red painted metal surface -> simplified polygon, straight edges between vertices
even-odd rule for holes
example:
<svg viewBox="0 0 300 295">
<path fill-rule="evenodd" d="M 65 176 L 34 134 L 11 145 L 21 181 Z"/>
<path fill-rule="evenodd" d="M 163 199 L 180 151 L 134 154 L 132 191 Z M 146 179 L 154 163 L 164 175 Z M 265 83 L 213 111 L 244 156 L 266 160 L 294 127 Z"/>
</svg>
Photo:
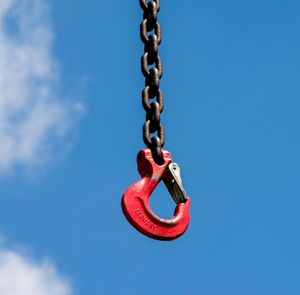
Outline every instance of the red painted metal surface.
<svg viewBox="0 0 300 295">
<path fill-rule="evenodd" d="M 172 162 L 172 158 L 169 152 L 163 150 L 164 164 L 158 166 L 153 159 L 150 149 L 143 149 L 138 153 L 137 160 L 139 172 L 142 178 L 127 189 L 123 195 L 122 202 L 122 208 L 125 216 L 132 225 L 143 234 L 151 238 L 159 240 L 172 240 L 177 238 L 183 234 L 188 228 L 190 217 L 190 199 L 189 197 L 185 203 L 180 203 L 175 207 L 174 216 L 170 219 L 163 219 L 157 216 L 151 209 L 149 205 L 149 197 L 161 180 L 167 177 L 167 167 Z"/>
</svg>

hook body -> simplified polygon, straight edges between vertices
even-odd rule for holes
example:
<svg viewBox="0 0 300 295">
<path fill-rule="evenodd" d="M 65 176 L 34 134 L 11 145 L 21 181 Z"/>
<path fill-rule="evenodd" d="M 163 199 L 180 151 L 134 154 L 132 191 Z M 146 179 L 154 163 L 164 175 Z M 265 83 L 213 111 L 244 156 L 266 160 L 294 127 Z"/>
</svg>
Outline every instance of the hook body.
<svg viewBox="0 0 300 295">
<path fill-rule="evenodd" d="M 151 238 L 159 240 L 172 240 L 177 238 L 183 234 L 188 228 L 190 217 L 190 198 L 187 198 L 186 202 L 179 203 L 175 208 L 174 215 L 171 219 L 164 219 L 157 216 L 151 209 L 149 205 L 149 197 L 161 180 L 164 180 L 170 176 L 168 172 L 168 165 L 172 162 L 172 158 L 169 152 L 163 151 L 164 164 L 160 165 L 156 164 L 152 157 L 151 149 L 143 149 L 138 153 L 137 160 L 139 172 L 142 178 L 127 189 L 123 195 L 122 200 L 122 209 L 125 216 L 132 225 L 143 234 Z"/>
</svg>

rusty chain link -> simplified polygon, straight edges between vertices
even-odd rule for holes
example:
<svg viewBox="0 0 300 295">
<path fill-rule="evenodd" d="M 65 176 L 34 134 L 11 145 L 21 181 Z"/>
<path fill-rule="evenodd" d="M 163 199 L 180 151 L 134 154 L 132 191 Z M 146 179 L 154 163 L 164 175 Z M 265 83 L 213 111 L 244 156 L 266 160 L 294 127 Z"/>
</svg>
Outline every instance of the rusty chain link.
<svg viewBox="0 0 300 295">
<path fill-rule="evenodd" d="M 140 0 L 140 5 L 143 10 L 143 20 L 140 26 L 140 31 L 141 39 L 144 44 L 144 53 L 141 59 L 141 69 L 145 79 L 145 87 L 142 93 L 142 99 L 143 107 L 146 112 L 146 120 L 143 127 L 143 140 L 147 147 L 151 149 L 155 161 L 160 165 L 163 161 L 162 149 L 165 142 L 164 129 L 161 123 L 160 116 L 163 111 L 164 105 L 164 101 L 163 94 L 160 88 L 160 82 L 163 72 L 161 59 L 158 54 L 158 48 L 161 43 L 162 38 L 161 29 L 158 20 L 158 13 L 160 9 L 160 0 Z"/>
</svg>

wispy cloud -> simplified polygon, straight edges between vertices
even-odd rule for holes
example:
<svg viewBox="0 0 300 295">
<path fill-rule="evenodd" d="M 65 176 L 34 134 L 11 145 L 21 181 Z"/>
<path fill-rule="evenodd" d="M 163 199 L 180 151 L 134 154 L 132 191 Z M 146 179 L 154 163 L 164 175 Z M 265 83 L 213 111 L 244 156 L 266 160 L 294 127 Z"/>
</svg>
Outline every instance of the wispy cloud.
<svg viewBox="0 0 300 295">
<path fill-rule="evenodd" d="M 43 163 L 53 149 L 70 131 L 75 119 L 84 108 L 80 103 L 72 103 L 60 95 L 59 74 L 59 64 L 55 59 L 52 53 L 52 46 L 54 34 L 49 19 L 49 9 L 44 0 L 0 0 L 0 7 L 0 173 L 7 173 L 19 168 L 31 167 Z"/>
<path fill-rule="evenodd" d="M 8 249 L 0 249 L 0 295 L 26 295 L 24 294 L 32 295 L 70 295 L 73 293 L 72 288 L 70 283 L 58 273 L 54 265 L 47 258 L 40 262 L 35 261 L 29 258 L 24 255 Z"/>
</svg>

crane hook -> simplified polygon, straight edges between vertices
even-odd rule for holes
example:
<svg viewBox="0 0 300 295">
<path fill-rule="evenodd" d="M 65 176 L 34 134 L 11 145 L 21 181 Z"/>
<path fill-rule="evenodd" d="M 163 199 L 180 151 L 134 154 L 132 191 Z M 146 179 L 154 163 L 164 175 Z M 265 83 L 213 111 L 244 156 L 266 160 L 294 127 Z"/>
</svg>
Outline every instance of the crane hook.
<svg viewBox="0 0 300 295">
<path fill-rule="evenodd" d="M 159 240 L 172 240 L 181 236 L 188 228 L 190 217 L 190 206 L 191 200 L 186 194 L 182 186 L 180 175 L 180 170 L 177 164 L 172 162 L 171 154 L 167 151 L 163 150 L 163 157 L 164 161 L 162 165 L 156 164 L 154 160 L 150 149 L 142 149 L 137 156 L 138 170 L 142 178 L 130 186 L 123 195 L 122 200 L 122 209 L 125 216 L 132 225 L 143 234 L 151 238 Z M 177 205 L 174 212 L 174 216 L 170 219 L 164 219 L 157 216 L 151 209 L 149 205 L 149 199 L 152 193 L 162 179 Z"/>
</svg>

